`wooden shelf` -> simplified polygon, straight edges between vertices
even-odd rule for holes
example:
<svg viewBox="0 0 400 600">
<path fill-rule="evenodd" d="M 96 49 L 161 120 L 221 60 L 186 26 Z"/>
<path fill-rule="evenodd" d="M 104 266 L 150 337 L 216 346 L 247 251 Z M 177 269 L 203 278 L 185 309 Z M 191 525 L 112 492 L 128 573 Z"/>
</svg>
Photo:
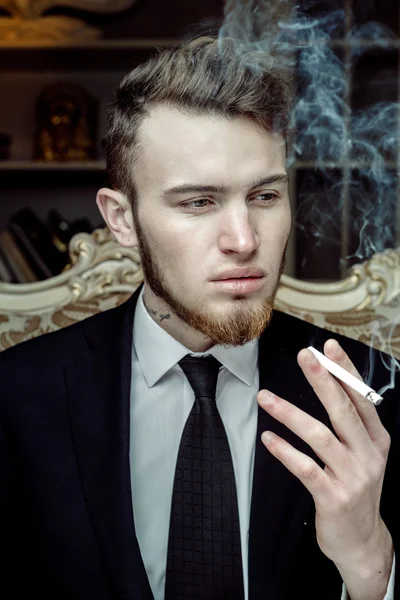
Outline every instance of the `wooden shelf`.
<svg viewBox="0 0 400 600">
<path fill-rule="evenodd" d="M 103 72 L 108 70 L 113 71 L 129 71 L 137 65 L 147 59 L 157 48 L 161 49 L 180 44 L 182 40 L 173 38 L 147 38 L 131 40 L 118 40 L 114 39 L 83 42 L 78 44 L 66 43 L 34 44 L 30 43 L 19 45 L 0 45 L 1 60 L 0 67 L 0 72 L 49 72 L 78 71 Z"/>
<path fill-rule="evenodd" d="M 0 171 L 75 171 L 105 171 L 106 167 L 106 161 L 104 160 L 81 162 L 38 162 L 26 160 L 2 160 L 0 163 Z"/>
<path fill-rule="evenodd" d="M 122 40 L 114 39 L 105 39 L 74 42 L 53 42 L 51 41 L 47 42 L 39 41 L 35 43 L 31 41 L 23 42 L 16 44 L 5 43 L 0 41 L 0 50 L 10 52 L 41 51 L 46 51 L 61 50 L 67 52 L 81 51 L 88 50 L 105 51 L 125 49 L 135 50 L 152 49 L 158 47 L 163 48 L 172 46 L 176 46 L 182 43 L 182 39 L 170 38 L 145 38 L 141 39 Z"/>
<path fill-rule="evenodd" d="M 106 168 L 106 162 L 102 160 L 87 162 L 45 162 L 41 163 L 28 160 L 1 160 L 0 165 L 0 200 L 7 198 L 5 190 L 26 189 L 31 194 L 34 189 L 59 188 L 82 188 L 91 187 L 95 188 L 108 186 L 108 178 Z"/>
<path fill-rule="evenodd" d="M 161 48 L 180 45 L 183 40 L 179 38 L 137 38 L 135 39 L 103 39 L 83 41 L 40 41 L 36 42 L 30 41 L 20 41 L 14 44 L 0 41 L 0 51 L 7 51 L 20 52 L 27 51 L 42 51 L 59 50 L 72 52 L 78 50 L 90 50 L 105 51 L 125 49 L 130 50 Z M 323 46 L 327 45 L 331 46 L 360 48 L 364 47 L 369 48 L 380 48 L 385 49 L 400 48 L 400 39 L 395 38 L 375 39 L 349 37 L 329 40 L 323 39 L 313 41 L 314 46 Z M 308 46 L 308 42 L 299 42 L 299 47 Z"/>
</svg>

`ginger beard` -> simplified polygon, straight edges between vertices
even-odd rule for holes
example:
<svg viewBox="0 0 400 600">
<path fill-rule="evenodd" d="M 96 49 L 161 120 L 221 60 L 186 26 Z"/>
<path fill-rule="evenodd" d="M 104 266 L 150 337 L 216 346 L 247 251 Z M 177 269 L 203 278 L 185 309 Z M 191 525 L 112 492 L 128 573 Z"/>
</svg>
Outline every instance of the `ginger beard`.
<svg viewBox="0 0 400 600">
<path fill-rule="evenodd" d="M 279 286 L 279 281 L 285 265 L 288 240 L 286 243 L 283 252 L 278 276 L 272 293 L 263 299 L 259 307 L 252 306 L 247 294 L 227 295 L 229 306 L 222 315 L 212 309 L 203 309 L 201 301 L 193 307 L 189 307 L 179 301 L 169 288 L 164 276 L 163 270 L 151 250 L 134 210 L 134 219 L 141 262 L 145 281 L 155 296 L 163 300 L 178 318 L 188 326 L 200 332 L 215 345 L 228 346 L 241 346 L 260 336 L 271 321 L 275 297 Z"/>
</svg>

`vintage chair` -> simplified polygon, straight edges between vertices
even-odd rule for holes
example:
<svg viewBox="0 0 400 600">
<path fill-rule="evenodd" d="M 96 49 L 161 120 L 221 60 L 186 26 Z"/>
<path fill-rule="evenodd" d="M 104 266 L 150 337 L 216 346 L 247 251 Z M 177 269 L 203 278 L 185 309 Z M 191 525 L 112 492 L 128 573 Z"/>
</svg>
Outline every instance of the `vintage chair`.
<svg viewBox="0 0 400 600">
<path fill-rule="evenodd" d="M 97 229 L 93 234 L 77 234 L 70 242 L 71 267 L 63 273 L 46 281 L 27 284 L 12 284 L 0 283 L 0 351 L 33 337 L 64 327 L 102 311 L 112 308 L 126 300 L 143 280 L 138 250 L 120 247 L 107 229 Z M 304 282 L 283 274 L 276 300 L 276 309 L 314 323 L 324 328 L 355 339 L 400 358 L 400 327 L 398 323 L 400 312 L 400 248 L 377 253 L 369 260 L 352 268 L 348 277 L 335 283 L 323 284 Z"/>
</svg>

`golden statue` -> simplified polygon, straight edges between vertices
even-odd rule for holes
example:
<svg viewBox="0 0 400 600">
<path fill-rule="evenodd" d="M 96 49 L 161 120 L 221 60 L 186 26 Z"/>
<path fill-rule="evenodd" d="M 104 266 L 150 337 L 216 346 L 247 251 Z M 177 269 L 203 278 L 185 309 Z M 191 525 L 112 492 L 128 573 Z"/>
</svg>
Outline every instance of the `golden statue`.
<svg viewBox="0 0 400 600">
<path fill-rule="evenodd" d="M 15 45 L 35 42 L 39 43 L 48 42 L 75 42 L 81 40 L 85 41 L 101 37 L 101 33 L 98 29 L 89 26 L 81 19 L 61 15 L 45 16 L 45 11 L 55 7 L 69 7 L 90 12 L 105 13 L 119 12 L 132 6 L 137 0 L 0 0 L 0 8 L 6 10 L 10 16 L 4 17 L 0 16 L 0 44 Z"/>
<path fill-rule="evenodd" d="M 34 139 L 33 160 L 49 162 L 54 161 L 89 161 L 97 159 L 98 101 L 85 89 L 67 82 L 60 82 L 46 88 L 39 97 L 36 104 L 36 129 Z"/>
</svg>

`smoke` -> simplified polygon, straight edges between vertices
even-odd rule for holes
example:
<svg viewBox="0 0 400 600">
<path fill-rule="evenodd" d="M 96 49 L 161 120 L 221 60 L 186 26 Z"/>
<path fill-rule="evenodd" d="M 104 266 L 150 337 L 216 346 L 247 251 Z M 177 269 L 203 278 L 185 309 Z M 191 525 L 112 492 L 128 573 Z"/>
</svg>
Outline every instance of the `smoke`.
<svg viewBox="0 0 400 600">
<path fill-rule="evenodd" d="M 226 0 L 223 25 L 220 29 L 219 38 L 229 37 L 235 40 L 238 54 L 245 65 L 255 69 L 272 68 L 280 71 L 295 88 L 296 99 L 291 124 L 296 133 L 287 161 L 288 169 L 296 164 L 297 184 L 297 208 L 293 218 L 297 233 L 313 237 L 313 246 L 317 248 L 328 245 L 342 264 L 342 276 L 346 266 L 366 260 L 374 253 L 396 245 L 400 115 L 398 101 L 387 101 L 394 83 L 391 72 L 384 73 L 379 62 L 379 52 L 395 49 L 395 33 L 374 21 L 358 26 L 351 26 L 349 14 L 334 1 L 303 0 L 300 8 L 285 0 Z M 368 72 L 368 94 L 359 93 L 356 86 L 350 89 L 349 81 L 357 82 L 357 74 L 362 72 Z M 393 358 L 392 364 L 386 366 L 391 373 L 391 382 L 384 390 L 394 385 L 394 362 L 400 366 Z M 372 351 L 368 379 L 372 379 L 373 368 Z M 373 335 L 382 338 L 382 330 L 375 330 Z M 390 336 L 398 320 L 391 324 Z M 371 46 L 375 51 L 369 59 Z"/>
<path fill-rule="evenodd" d="M 310 168 L 300 190 L 297 226 L 313 234 L 317 246 L 330 235 L 340 244 L 346 197 L 351 199 L 352 213 L 348 215 L 353 234 L 359 234 L 358 246 L 344 258 L 347 264 L 352 257 L 356 263 L 365 260 L 373 254 L 393 245 L 394 235 L 393 225 L 396 215 L 397 167 L 399 124 L 399 105 L 393 102 L 381 101 L 351 111 L 349 81 L 345 72 L 355 67 L 368 46 L 362 42 L 367 39 L 377 48 L 387 48 L 395 38 L 391 31 L 376 23 L 369 23 L 347 31 L 345 38 L 350 48 L 349 53 L 339 41 L 343 37 L 347 16 L 344 10 L 336 10 L 333 3 L 328 11 L 313 17 L 309 15 L 309 8 L 319 9 L 320 1 L 302 2 L 302 10 L 308 10 L 306 15 L 298 6 L 291 8 L 288 0 L 228 0 L 225 7 L 225 19 L 219 35 L 232 37 L 236 42 L 239 55 L 245 64 L 255 69 L 267 66 L 278 70 L 296 85 L 297 99 L 292 115 L 292 125 L 296 132 L 296 139 L 288 158 L 288 168 L 298 161 L 302 164 L 312 161 L 318 171 L 313 174 Z M 382 87 L 380 80 L 371 80 L 369 87 Z M 317 179 L 323 173 L 324 186 L 317 185 Z M 316 190 L 310 197 L 309 190 Z"/>
</svg>

